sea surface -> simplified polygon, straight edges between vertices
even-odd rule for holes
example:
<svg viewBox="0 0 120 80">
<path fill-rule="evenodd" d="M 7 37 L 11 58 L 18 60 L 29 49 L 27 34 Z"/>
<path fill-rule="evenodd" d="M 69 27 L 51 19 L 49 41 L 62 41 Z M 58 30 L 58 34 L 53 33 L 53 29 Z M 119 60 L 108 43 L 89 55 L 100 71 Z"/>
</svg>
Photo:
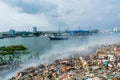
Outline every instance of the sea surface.
<svg viewBox="0 0 120 80">
<path fill-rule="evenodd" d="M 95 34 L 91 35 L 75 36 L 69 36 L 69 39 L 67 40 L 51 40 L 47 37 L 43 36 L 35 37 L 24 37 L 8 38 L 0 39 L 0 46 L 18 45 L 22 45 L 21 44 L 27 47 L 31 53 L 32 57 L 31 56 L 30 60 L 26 60 L 26 61 L 23 65 L 22 63 L 22 68 L 15 71 L 10 72 L 6 77 L 7 78 L 12 76 L 17 72 L 26 68 L 30 66 L 36 66 L 43 63 L 51 63 L 55 60 L 60 58 L 64 58 L 69 57 L 69 56 L 74 54 L 73 52 L 79 51 L 89 47 L 92 46 L 104 44 L 111 44 L 120 42 L 120 33 L 114 33 L 112 34 Z M 30 56 L 29 54 L 28 56 Z"/>
</svg>

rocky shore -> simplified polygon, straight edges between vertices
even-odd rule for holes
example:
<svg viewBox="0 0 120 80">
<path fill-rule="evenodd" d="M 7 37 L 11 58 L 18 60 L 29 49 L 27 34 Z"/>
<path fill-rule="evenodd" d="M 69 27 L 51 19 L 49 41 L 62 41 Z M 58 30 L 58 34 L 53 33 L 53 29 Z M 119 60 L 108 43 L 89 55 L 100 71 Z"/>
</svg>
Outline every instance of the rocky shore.
<svg viewBox="0 0 120 80">
<path fill-rule="evenodd" d="M 26 69 L 17 73 L 10 79 L 7 80 L 120 80 L 120 43 L 116 43 L 118 44 L 108 45 L 101 46 L 101 48 L 97 49 L 94 53 L 87 56 L 79 56 L 68 58 L 61 59 L 57 60 L 51 64 L 41 64 L 36 67 L 29 67 Z"/>
</svg>

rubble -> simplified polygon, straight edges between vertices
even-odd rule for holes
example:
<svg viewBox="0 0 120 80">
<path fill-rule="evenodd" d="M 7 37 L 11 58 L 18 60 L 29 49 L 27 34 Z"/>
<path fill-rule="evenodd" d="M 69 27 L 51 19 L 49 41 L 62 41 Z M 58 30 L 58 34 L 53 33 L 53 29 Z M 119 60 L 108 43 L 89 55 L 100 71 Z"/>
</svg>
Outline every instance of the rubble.
<svg viewBox="0 0 120 80">
<path fill-rule="evenodd" d="M 24 70 L 19 72 L 14 76 L 10 79 L 7 80 L 120 80 L 120 44 L 114 44 L 112 45 L 107 45 L 102 47 L 98 49 L 97 50 L 95 53 L 88 56 L 82 56 L 66 59 L 60 59 L 55 61 L 54 63 L 50 64 L 43 64 L 39 65 L 36 67 L 30 67 Z"/>
</svg>

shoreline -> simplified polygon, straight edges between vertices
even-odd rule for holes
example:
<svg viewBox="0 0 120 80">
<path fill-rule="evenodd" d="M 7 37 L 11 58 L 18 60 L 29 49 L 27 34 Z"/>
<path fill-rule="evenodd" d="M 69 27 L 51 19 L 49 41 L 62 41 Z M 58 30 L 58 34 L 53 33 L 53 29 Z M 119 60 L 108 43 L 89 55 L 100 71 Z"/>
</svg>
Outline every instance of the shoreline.
<svg viewBox="0 0 120 80">
<path fill-rule="evenodd" d="M 17 73 L 10 79 L 7 80 L 23 80 L 27 79 L 36 80 L 92 80 L 90 79 L 99 80 L 119 80 L 120 78 L 120 43 L 116 43 L 118 44 L 108 45 L 104 45 L 97 49 L 94 53 L 87 56 L 88 55 L 83 56 L 79 56 L 70 58 L 59 59 L 54 62 L 50 64 L 41 64 L 36 67 L 32 67 L 32 66 Z"/>
</svg>

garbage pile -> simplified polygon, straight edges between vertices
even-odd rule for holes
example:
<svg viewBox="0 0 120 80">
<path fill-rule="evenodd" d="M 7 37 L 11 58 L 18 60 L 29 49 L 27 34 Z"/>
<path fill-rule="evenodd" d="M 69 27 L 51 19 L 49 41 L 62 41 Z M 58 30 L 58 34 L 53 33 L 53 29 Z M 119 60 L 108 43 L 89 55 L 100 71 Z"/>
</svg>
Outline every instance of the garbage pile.
<svg viewBox="0 0 120 80">
<path fill-rule="evenodd" d="M 100 48 L 96 50 L 97 51 L 93 54 L 86 56 L 79 56 L 66 59 L 61 59 L 57 60 L 51 64 L 41 64 L 36 67 L 30 67 L 26 69 L 15 74 L 15 76 L 7 80 L 120 80 L 120 44 L 112 44 L 114 45 L 109 45 L 103 46 Z"/>
</svg>

